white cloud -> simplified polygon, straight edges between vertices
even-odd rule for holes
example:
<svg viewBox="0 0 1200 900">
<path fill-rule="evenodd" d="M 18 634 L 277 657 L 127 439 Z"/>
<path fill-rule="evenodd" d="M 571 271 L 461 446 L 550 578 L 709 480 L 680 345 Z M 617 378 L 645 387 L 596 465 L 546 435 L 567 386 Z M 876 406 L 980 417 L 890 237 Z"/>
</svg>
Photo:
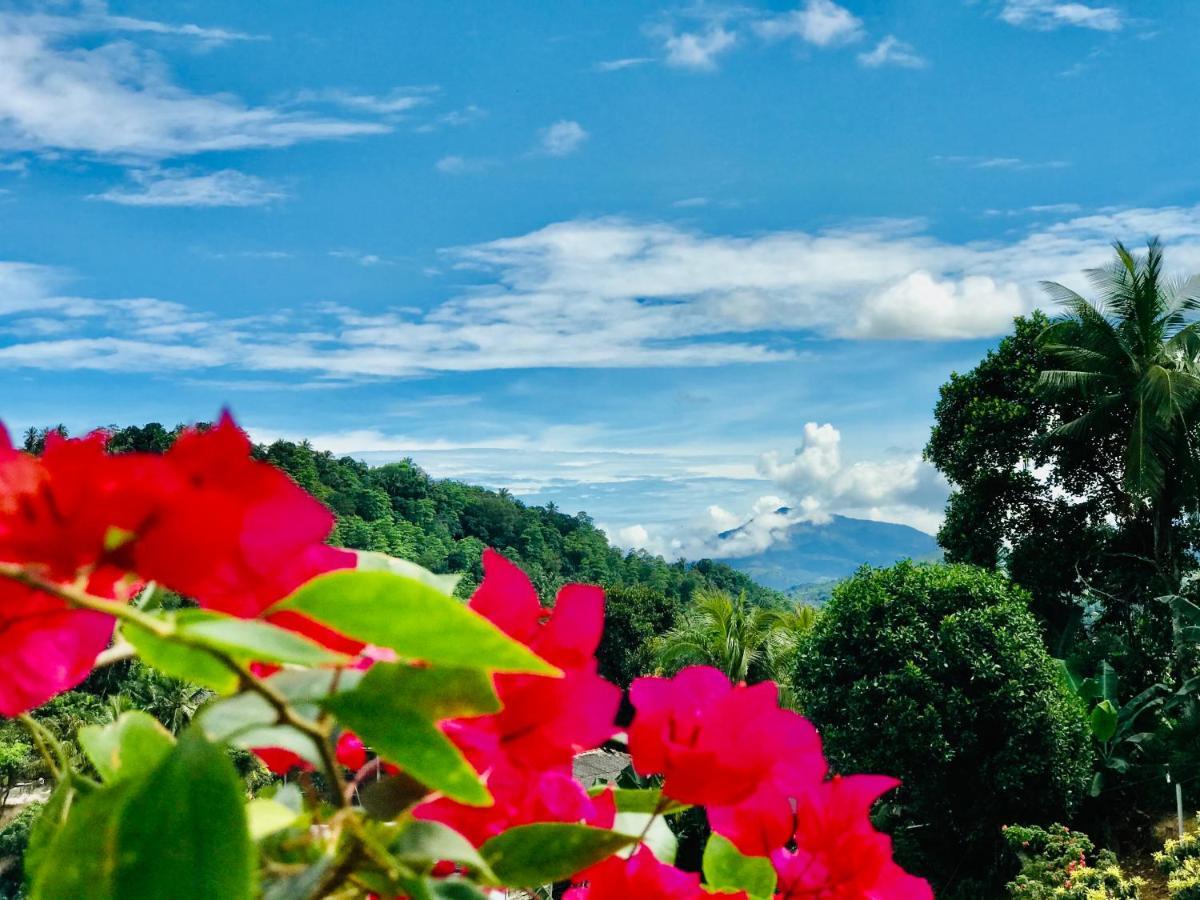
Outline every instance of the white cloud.
<svg viewBox="0 0 1200 900">
<path fill-rule="evenodd" d="M 784 13 L 759 19 L 752 23 L 753 30 L 764 40 L 772 41 L 795 38 L 819 47 L 835 46 L 856 41 L 863 36 L 862 22 L 847 9 L 830 0 L 807 0 L 803 7 Z"/>
<path fill-rule="evenodd" d="M 931 158 L 934 162 L 939 163 L 964 166 L 975 169 L 1022 171 L 1065 168 L 1071 165 L 1070 161 L 1060 160 L 1030 161 L 1018 157 L 951 155 L 939 155 Z"/>
<path fill-rule="evenodd" d="M 539 131 L 539 140 L 541 151 L 550 156 L 560 157 L 569 155 L 577 151 L 590 135 L 578 122 L 571 120 L 560 120 Z"/>
<path fill-rule="evenodd" d="M 673 67 L 697 70 L 711 70 L 716 68 L 717 57 L 731 49 L 737 41 L 736 33 L 727 29 L 719 24 L 712 24 L 702 32 L 688 32 L 676 33 L 669 31 L 664 33 L 665 64 Z"/>
<path fill-rule="evenodd" d="M 341 138 L 387 131 L 390 127 L 380 122 L 317 115 L 308 111 L 249 105 L 229 94 L 199 95 L 173 83 L 160 56 L 110 34 L 115 30 L 168 31 L 207 40 L 234 39 L 237 35 L 189 26 L 169 26 L 85 12 L 97 8 L 89 5 L 76 17 L 0 11 L 0 149 L 22 151 L 65 151 L 103 157 L 157 159 L 208 151 L 287 146 L 302 141 Z"/>
<path fill-rule="evenodd" d="M 352 261 L 363 267 L 372 267 L 382 265 L 392 265 L 391 261 L 384 258 L 376 254 L 347 249 L 330 250 L 328 255 L 334 258 Z"/>
<path fill-rule="evenodd" d="M 999 15 L 1002 20 L 1012 25 L 1040 30 L 1051 30 L 1067 26 L 1072 26 L 1095 30 L 1112 32 L 1120 30 L 1125 24 L 1124 16 L 1119 8 L 1112 6 L 1098 6 L 1077 2 L 1059 2 L 1055 0 L 1007 0 Z"/>
<path fill-rule="evenodd" d="M 302 91 L 296 94 L 295 102 L 301 104 L 328 104 L 348 109 L 388 116 L 396 116 L 429 103 L 432 95 L 437 92 L 435 87 L 398 87 L 385 94 L 367 94 L 331 88 L 315 91 Z"/>
<path fill-rule="evenodd" d="M 869 68 L 875 68 L 887 66 L 894 66 L 908 68 L 923 68 L 928 65 L 927 61 L 917 53 L 912 45 L 897 38 L 893 35 L 887 35 L 871 51 L 860 53 L 857 58 L 860 64 Z"/>
<path fill-rule="evenodd" d="M 135 170 L 130 174 L 135 188 L 113 188 L 88 198 L 132 206 L 177 207 L 244 207 L 261 205 L 286 198 L 286 192 L 272 182 L 234 170 L 224 170 L 202 175 L 190 174 L 185 171 L 159 170 Z"/>
<path fill-rule="evenodd" d="M 435 169 L 444 174 L 455 175 L 472 173 L 482 171 L 492 165 L 492 160 L 477 158 L 470 158 L 452 154 L 440 158 L 435 164 Z"/>
<path fill-rule="evenodd" d="M 628 57 L 602 61 L 595 64 L 594 68 L 600 72 L 608 72 L 619 71 L 625 69 L 641 66 L 654 61 L 649 57 Z"/>
<path fill-rule="evenodd" d="M 1108 262 L 1114 237 L 1134 243 L 1157 233 L 1167 242 L 1170 267 L 1190 273 L 1200 271 L 1200 207 L 1114 210 L 1062 219 L 1034 218 L 1023 233 L 993 242 L 952 243 L 929 236 L 915 223 L 880 222 L 818 232 L 781 231 L 744 236 L 708 234 L 670 224 L 608 219 L 559 222 L 523 235 L 445 251 L 445 265 L 471 272 L 471 285 L 425 308 L 363 312 L 334 306 L 280 310 L 251 319 L 225 319 L 170 306 L 189 335 L 180 359 L 250 372 L 305 372 L 337 378 L 396 378 L 431 372 L 560 367 L 568 368 L 713 366 L 794 359 L 794 334 L 837 339 L 946 340 L 992 337 L 1006 332 L 1011 317 L 1046 304 L 1038 280 L 1059 280 L 1087 291 L 1081 270 Z M 63 297 L 64 272 L 9 263 L 0 291 L 0 327 L 17 337 L 0 342 L 0 366 L 52 367 L 59 355 L 50 342 L 23 347 L 19 319 L 70 307 L 70 339 L 139 338 L 125 330 L 110 301 Z M 136 361 L 91 351 L 102 345 L 75 344 L 74 367 L 132 370 Z M 334 251 L 364 266 L 387 262 L 374 254 L 346 249 Z"/>
<path fill-rule="evenodd" d="M 935 530 L 949 488 L 941 475 L 917 453 L 881 460 L 862 460 L 847 464 L 842 460 L 840 432 L 830 424 L 810 422 L 805 424 L 802 444 L 788 457 L 773 451 L 762 455 L 758 470 L 785 492 L 797 516 L 819 524 L 835 514 L 909 524 L 927 531 Z"/>
</svg>

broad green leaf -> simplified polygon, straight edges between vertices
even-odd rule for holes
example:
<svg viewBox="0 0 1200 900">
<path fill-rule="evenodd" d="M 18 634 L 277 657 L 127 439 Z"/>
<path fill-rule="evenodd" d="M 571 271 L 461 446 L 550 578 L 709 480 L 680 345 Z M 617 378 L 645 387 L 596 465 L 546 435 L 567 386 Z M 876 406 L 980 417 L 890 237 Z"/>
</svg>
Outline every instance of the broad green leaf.
<svg viewBox="0 0 1200 900">
<path fill-rule="evenodd" d="M 691 804 L 684 804 L 663 795 L 660 789 L 612 788 L 617 811 L 633 813 L 657 813 L 661 815 L 671 815 L 691 808 Z M 595 785 L 587 791 L 590 797 L 598 797 L 609 789 L 609 785 Z"/>
<path fill-rule="evenodd" d="M 363 675 L 356 691 L 341 693 L 329 699 L 324 705 L 329 706 L 343 702 L 353 694 L 384 695 L 390 703 L 416 710 L 434 719 L 473 717 L 499 712 L 501 705 L 494 688 L 492 677 L 482 669 L 444 666 L 434 667 L 413 666 L 405 664 L 377 663 Z"/>
<path fill-rule="evenodd" d="M 500 885 L 508 887 L 531 887 L 563 880 L 638 841 L 635 837 L 585 825 L 558 823 L 539 823 L 514 827 L 488 840 L 479 850 L 495 874 Z"/>
<path fill-rule="evenodd" d="M 626 834 L 640 835 L 642 844 L 649 848 L 655 857 L 664 863 L 673 864 L 678 850 L 678 839 L 663 816 L 651 813 L 631 812 L 618 812 L 614 818 L 613 830 Z M 620 852 L 622 856 L 631 855 L 636 848 L 631 846 Z"/>
<path fill-rule="evenodd" d="M 288 828 L 299 819 L 297 812 L 272 799 L 259 797 L 253 799 L 246 804 L 248 827 L 251 838 L 256 841 Z"/>
<path fill-rule="evenodd" d="M 380 780 L 371 782 L 359 788 L 359 799 L 364 809 L 374 818 L 386 821 L 396 819 L 404 812 L 426 797 L 429 792 L 427 787 L 409 776 L 402 772 L 397 775 L 385 777 Z"/>
<path fill-rule="evenodd" d="M 128 778 L 140 776 L 160 763 L 176 743 L 174 738 L 156 719 L 144 712 L 135 710 L 124 713 L 113 723 L 103 726 L 95 725 L 82 728 L 78 733 L 78 741 L 105 784 Z"/>
<path fill-rule="evenodd" d="M 426 884 L 431 897 L 435 900 L 486 900 L 486 895 L 479 888 L 467 881 L 457 878 L 447 879 L 427 879 Z"/>
<path fill-rule="evenodd" d="M 231 656 L 240 661 L 309 666 L 338 665 L 348 661 L 344 655 L 334 653 L 303 636 L 260 620 L 234 618 L 200 610 L 182 610 L 177 615 L 177 625 L 181 634 Z"/>
<path fill-rule="evenodd" d="M 450 596 L 422 582 L 389 572 L 345 570 L 325 574 L 307 583 L 274 607 L 273 611 L 291 610 L 308 616 L 344 634 L 375 645 L 390 648 L 402 657 L 436 664 L 501 671 L 556 675 L 559 671 Z"/>
<path fill-rule="evenodd" d="M 1072 693 L 1079 694 L 1082 685 L 1084 680 L 1072 666 L 1066 660 L 1055 658 L 1055 662 L 1062 677 L 1065 683 Z"/>
<path fill-rule="evenodd" d="M 1106 742 L 1112 738 L 1116 731 L 1118 722 L 1118 712 L 1111 702 L 1105 698 L 1092 711 L 1089 717 L 1089 723 L 1093 734 L 1100 742 Z"/>
<path fill-rule="evenodd" d="M 769 898 L 773 895 L 777 880 L 775 870 L 767 857 L 749 857 L 744 855 L 727 839 L 715 833 L 710 836 L 704 852 L 702 867 L 706 883 L 710 889 L 735 892 L 743 890 L 753 898 Z"/>
<path fill-rule="evenodd" d="M 201 685 L 223 695 L 233 694 L 239 685 L 238 676 L 211 654 L 203 650 L 184 646 L 155 634 L 148 630 L 127 622 L 121 626 L 124 637 L 136 648 L 141 659 L 150 666 L 169 676 Z"/>
<path fill-rule="evenodd" d="M 1117 702 L 1118 692 L 1118 678 L 1116 670 L 1105 660 L 1100 662 L 1096 675 L 1096 679 L 1099 687 L 1099 696 L 1104 700 L 1108 701 L 1115 706 Z"/>
<path fill-rule="evenodd" d="M 277 711 L 266 699 L 257 694 L 243 693 L 216 702 L 204 708 L 197 717 L 196 722 L 210 740 L 226 742 L 234 746 L 246 749 L 273 747 L 289 750 L 318 768 L 322 763 L 320 752 L 310 737 L 289 726 L 278 724 Z M 306 715 L 316 713 L 316 707 L 299 705 L 297 710 Z"/>
<path fill-rule="evenodd" d="M 404 704 L 404 698 L 363 691 L 355 691 L 330 698 L 326 704 L 340 722 L 356 732 L 361 739 L 385 758 L 401 767 L 413 777 L 430 788 L 467 805 L 488 806 L 493 799 L 476 772 L 460 751 L 425 713 Z"/>
<path fill-rule="evenodd" d="M 43 862 L 46 858 L 50 847 L 68 818 L 69 813 L 80 796 L 74 778 L 65 778 L 57 784 L 40 813 L 31 830 L 23 861 L 27 883 L 33 883 Z"/>
<path fill-rule="evenodd" d="M 134 900 L 168 895 L 175 900 L 209 900 L 214 897 L 239 899 L 253 896 L 255 867 L 254 849 L 247 831 L 241 784 L 223 748 L 205 740 L 197 729 L 189 729 L 160 764 L 139 778 L 131 777 L 79 799 L 49 848 L 47 857 L 55 864 L 41 867 L 32 887 L 35 900 L 84 897 L 100 900 Z"/>
<path fill-rule="evenodd" d="M 357 566 L 358 571 L 383 571 L 407 577 L 427 585 L 448 595 L 453 594 L 462 576 L 455 574 L 436 574 L 415 563 L 376 552 L 375 551 L 354 551 L 358 559 Z"/>
<path fill-rule="evenodd" d="M 388 849 L 391 854 L 402 861 L 420 865 L 446 860 L 481 874 L 485 879 L 495 880 L 489 867 L 477 849 L 459 833 L 438 822 L 411 819 L 390 843 Z"/>
</svg>

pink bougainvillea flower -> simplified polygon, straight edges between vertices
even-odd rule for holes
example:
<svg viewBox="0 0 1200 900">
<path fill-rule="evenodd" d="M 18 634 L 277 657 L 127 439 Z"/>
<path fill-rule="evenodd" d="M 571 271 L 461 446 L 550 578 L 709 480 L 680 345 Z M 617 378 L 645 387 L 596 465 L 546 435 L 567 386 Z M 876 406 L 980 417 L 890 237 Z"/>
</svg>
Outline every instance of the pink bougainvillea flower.
<svg viewBox="0 0 1200 900">
<path fill-rule="evenodd" d="M 495 750 L 513 765 L 540 768 L 568 763 L 578 752 L 598 746 L 615 733 L 615 715 L 620 702 L 620 690 L 598 675 L 594 655 L 603 630 L 604 600 L 602 589 L 580 585 L 567 585 L 559 592 L 553 610 L 543 608 L 531 583 L 522 571 L 490 548 L 483 555 L 485 578 L 469 603 L 471 608 L 563 670 L 562 678 L 503 674 L 495 676 L 495 685 L 503 707 L 499 713 L 470 721 L 473 729 L 489 732 L 496 740 Z"/>
<path fill-rule="evenodd" d="M 169 497 L 152 525 L 134 546 L 134 559 L 138 573 L 197 600 L 201 606 L 245 618 L 257 617 L 305 582 L 325 572 L 356 566 L 355 554 L 323 544 L 334 526 L 333 514 L 273 465 L 252 459 L 249 439 L 226 412 L 210 430 L 187 429 L 162 458 L 171 476 Z M 363 645 L 300 616 L 291 613 L 277 615 L 278 623 L 343 652 L 356 653 Z"/>
<path fill-rule="evenodd" d="M 746 900 L 746 893 L 710 893 L 701 887 L 699 874 L 687 873 L 659 861 L 649 849 L 642 847 L 628 859 L 613 856 L 582 873 L 582 879 L 588 884 L 571 888 L 564 896 L 564 900 L 630 900 L 634 898 L 657 898 L 661 900 L 712 900 L 719 897 L 728 900 Z"/>
<path fill-rule="evenodd" d="M 499 763 L 487 775 L 486 780 L 495 802 L 490 807 L 470 807 L 442 798 L 422 804 L 413 813 L 418 818 L 440 822 L 456 830 L 476 846 L 512 827 L 539 822 L 560 822 L 589 824 L 599 827 L 612 827 L 616 810 L 610 793 L 592 799 L 572 776 L 569 765 L 541 771 Z"/>
<path fill-rule="evenodd" d="M 156 489 L 162 472 L 151 458 L 108 456 L 103 433 L 71 441 L 52 434 L 40 459 L 14 449 L 5 430 L 0 425 L 0 562 L 15 564 L 48 581 L 83 586 L 90 594 L 107 599 L 127 599 L 136 589 L 123 558 L 129 540 L 143 529 L 157 507 Z M 0 681 L 0 713 L 11 716 L 27 710 L 84 680 L 92 669 L 96 657 L 109 644 L 115 621 L 105 614 L 71 608 L 56 596 L 4 579 L 0 583 L 0 662 L 5 672 Z"/>
<path fill-rule="evenodd" d="M 778 850 L 770 855 L 779 877 L 777 898 L 783 900 L 932 900 L 933 894 L 928 882 L 907 873 L 893 861 L 891 838 L 874 830 L 869 817 L 870 807 L 880 797 L 900 784 L 897 780 L 881 776 L 855 775 L 833 778 L 810 789 L 797 798 L 795 842 L 796 851 Z"/>
<path fill-rule="evenodd" d="M 732 806 L 750 799 L 763 785 L 802 786 L 824 778 L 826 766 L 816 731 L 807 720 L 791 711 L 780 709 L 775 685 L 768 682 L 752 686 L 732 685 L 723 673 L 711 667 L 688 667 L 671 679 L 651 677 L 634 680 L 630 694 L 636 713 L 628 733 L 633 766 L 643 775 L 663 774 L 663 792 L 682 802 L 718 806 Z"/>
</svg>

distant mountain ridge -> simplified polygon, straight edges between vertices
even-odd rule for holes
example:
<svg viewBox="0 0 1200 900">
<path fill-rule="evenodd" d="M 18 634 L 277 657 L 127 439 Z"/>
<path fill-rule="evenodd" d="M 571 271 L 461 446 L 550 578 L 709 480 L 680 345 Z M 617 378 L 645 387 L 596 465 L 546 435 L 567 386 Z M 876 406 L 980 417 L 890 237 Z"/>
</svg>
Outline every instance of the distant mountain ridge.
<svg viewBox="0 0 1200 900">
<path fill-rule="evenodd" d="M 726 557 L 714 554 L 714 558 L 749 576 L 764 586 L 805 596 L 821 594 L 814 587 L 847 577 L 864 563 L 876 566 L 890 565 L 901 559 L 936 560 L 941 558 L 941 550 L 932 536 L 906 525 L 833 515 L 828 523 L 797 522 L 788 529 L 786 539 L 765 551 L 748 556 Z M 721 539 L 731 539 L 748 527 L 749 523 L 720 534 Z M 775 511 L 784 514 L 791 511 L 785 507 Z"/>
</svg>

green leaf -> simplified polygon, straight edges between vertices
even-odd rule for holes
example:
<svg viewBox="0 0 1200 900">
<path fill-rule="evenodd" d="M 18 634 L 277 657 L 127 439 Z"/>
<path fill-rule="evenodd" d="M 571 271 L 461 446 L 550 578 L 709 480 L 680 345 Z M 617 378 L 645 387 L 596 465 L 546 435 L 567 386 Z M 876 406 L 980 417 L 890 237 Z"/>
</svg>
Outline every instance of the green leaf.
<svg viewBox="0 0 1200 900">
<path fill-rule="evenodd" d="M 396 819 L 404 812 L 426 797 L 429 792 L 427 787 L 409 776 L 402 772 L 396 775 L 383 778 L 359 788 L 359 799 L 364 809 L 374 818 L 386 821 Z"/>
<path fill-rule="evenodd" d="M 343 655 L 332 652 L 303 636 L 261 620 L 239 619 L 202 610 L 189 610 L 177 612 L 177 624 L 180 634 L 230 656 L 240 661 L 298 665 L 311 667 L 343 664 L 349 660 Z"/>
<path fill-rule="evenodd" d="M 288 828 L 300 818 L 296 811 L 272 799 L 261 797 L 250 800 L 246 806 L 246 810 L 249 832 L 253 840 L 258 841 L 270 835 Z"/>
<path fill-rule="evenodd" d="M 403 576 L 427 585 L 447 595 L 452 595 L 462 576 L 455 574 L 436 574 L 415 563 L 376 552 L 374 551 L 354 551 L 358 559 L 357 571 L 384 571 Z"/>
<path fill-rule="evenodd" d="M 210 740 L 225 742 L 244 749 L 275 747 L 291 751 L 318 768 L 322 763 L 320 752 L 310 737 L 289 726 L 278 724 L 278 711 L 266 700 L 257 694 L 243 693 L 214 703 L 204 708 L 195 720 Z M 307 709 L 300 707 L 302 714 L 315 713 L 315 706 Z"/>
<path fill-rule="evenodd" d="M 450 596 L 420 581 L 388 572 L 344 570 L 325 574 L 307 583 L 272 609 L 276 611 L 291 610 L 308 616 L 348 636 L 396 651 L 402 657 L 438 664 L 501 671 L 556 675 L 559 671 Z"/>
<path fill-rule="evenodd" d="M 377 664 L 365 675 L 359 689 L 330 697 L 322 704 L 373 749 L 430 788 L 468 805 L 489 805 L 492 797 L 471 765 L 435 723 L 440 719 L 493 713 L 500 708 L 489 675 L 480 669 L 440 668 L 420 668 L 395 664 Z"/>
<path fill-rule="evenodd" d="M 1100 662 L 1096 677 L 1099 688 L 1099 696 L 1113 705 L 1117 705 L 1118 689 L 1118 678 L 1116 670 L 1106 660 Z"/>
<path fill-rule="evenodd" d="M 776 874 L 770 860 L 765 857 L 748 857 L 739 852 L 733 844 L 722 836 L 714 833 L 709 838 L 703 857 L 702 868 L 709 889 L 734 892 L 743 890 L 753 898 L 769 898 L 773 895 L 776 884 Z"/>
<path fill-rule="evenodd" d="M 419 867 L 445 859 L 478 873 L 488 880 L 495 878 L 488 865 L 475 847 L 456 831 L 438 822 L 418 820 L 411 820 L 392 841 L 388 848 L 392 855 L 404 862 L 416 863 Z"/>
<path fill-rule="evenodd" d="M 511 828 L 484 843 L 479 850 L 495 874 L 500 885 L 508 887 L 531 887 L 563 880 L 638 841 L 635 837 L 585 825 L 557 823 L 539 823 Z"/>
<path fill-rule="evenodd" d="M 135 710 L 121 714 L 116 722 L 104 726 L 94 725 L 83 728 L 78 732 L 78 742 L 104 782 L 111 783 L 127 778 L 140 776 L 161 762 L 175 744 L 174 738 L 156 719 L 144 712 Z"/>
<path fill-rule="evenodd" d="M 1079 694 L 1085 679 L 1082 678 L 1074 668 L 1064 659 L 1055 658 L 1055 662 L 1064 682 L 1071 692 L 1075 694 Z"/>
<path fill-rule="evenodd" d="M 33 883 L 43 862 L 47 857 L 48 852 L 60 830 L 67 820 L 69 812 L 81 794 L 75 783 L 76 779 L 68 777 L 60 781 L 55 787 L 32 827 L 23 862 L 27 883 Z"/>
<path fill-rule="evenodd" d="M 668 864 L 674 864 L 678 848 L 678 840 L 664 816 L 651 813 L 631 812 L 618 812 L 614 818 L 613 830 L 626 834 L 636 834 L 641 836 L 641 841 L 657 859 Z M 633 852 L 634 847 L 622 851 L 622 856 Z"/>
<path fill-rule="evenodd" d="M 619 812 L 640 813 L 657 813 L 661 815 L 669 815 L 687 810 L 692 807 L 663 795 L 661 789 L 612 788 L 616 808 Z M 596 785 L 588 790 L 589 797 L 597 797 L 609 790 L 609 785 Z"/>
<path fill-rule="evenodd" d="M 222 663 L 206 651 L 185 646 L 157 635 L 151 631 L 127 622 L 122 625 L 122 634 L 135 648 L 143 661 L 166 675 L 204 686 L 224 696 L 236 692 L 239 682 L 238 676 Z"/>
<path fill-rule="evenodd" d="M 1105 698 L 1092 711 L 1089 717 L 1089 723 L 1093 734 L 1100 742 L 1106 742 L 1111 739 L 1117 730 L 1118 718 L 1118 712 L 1111 702 Z"/>
<path fill-rule="evenodd" d="M 162 762 L 139 778 L 131 777 L 79 799 L 47 851 L 54 864 L 41 867 L 33 884 L 34 900 L 85 897 L 97 900 L 131 900 L 164 896 L 165 891 L 175 900 L 209 900 L 213 897 L 237 899 L 253 897 L 256 860 L 247 829 L 240 782 L 223 748 L 207 741 L 197 729 L 189 729 Z"/>
</svg>

